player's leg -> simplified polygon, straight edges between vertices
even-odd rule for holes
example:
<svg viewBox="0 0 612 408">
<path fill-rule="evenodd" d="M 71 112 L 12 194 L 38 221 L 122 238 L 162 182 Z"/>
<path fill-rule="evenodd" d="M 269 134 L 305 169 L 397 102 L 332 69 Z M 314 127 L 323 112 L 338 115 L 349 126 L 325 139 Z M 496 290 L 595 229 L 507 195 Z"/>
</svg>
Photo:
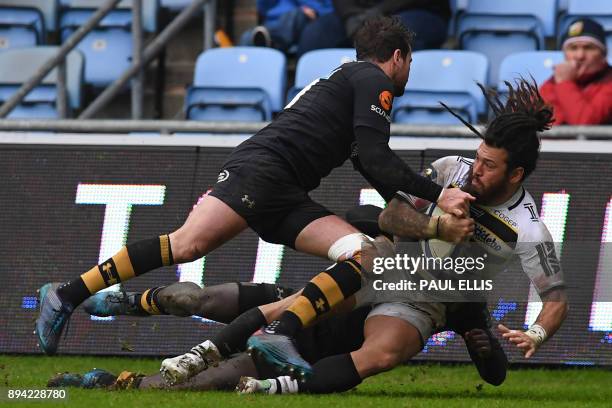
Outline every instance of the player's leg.
<svg viewBox="0 0 612 408">
<path fill-rule="evenodd" d="M 501 385 L 505 380 L 508 363 L 507 357 L 495 335 L 490 330 L 490 316 L 486 302 L 473 302 L 471 303 L 457 303 L 450 305 L 447 309 L 445 330 L 451 330 L 459 334 L 464 339 L 468 352 L 482 379 L 493 385 Z"/>
<path fill-rule="evenodd" d="M 299 292 L 279 301 L 258 307 L 254 307 L 240 315 L 211 338 L 195 346 L 186 353 L 175 357 L 163 360 L 161 365 L 160 372 L 164 380 L 170 385 L 179 384 L 234 354 L 245 350 L 247 339 L 256 331 L 280 315 L 295 299 L 299 294 Z"/>
<path fill-rule="evenodd" d="M 266 380 L 258 380 L 254 378 L 242 380 L 239 386 L 239 392 L 248 393 L 258 392 L 267 393 L 294 393 L 299 392 L 322 393 L 342 392 L 352 389 L 368 377 L 393 368 L 417 354 L 424 347 L 421 332 L 416 326 L 401 318 L 382 315 L 373 315 L 366 320 L 364 328 L 364 341 L 361 347 L 354 351 L 347 350 L 343 353 L 322 358 L 313 364 L 313 374 L 303 382 L 284 376 Z M 277 387 L 269 387 L 276 383 Z"/>
<path fill-rule="evenodd" d="M 253 376 L 257 378 L 258 374 L 252 359 L 246 353 L 242 353 L 207 369 L 188 379 L 184 382 L 169 386 L 165 379 L 160 375 L 156 375 L 144 377 L 139 385 L 138 389 L 157 388 L 166 388 L 180 390 L 190 389 L 193 390 L 233 390 L 236 386 L 242 376 Z"/>
<path fill-rule="evenodd" d="M 122 315 L 145 316 L 165 314 L 183 317 L 195 315 L 223 323 L 229 323 L 242 313 L 254 307 L 271 303 L 284 298 L 292 294 L 295 290 L 274 284 L 260 283 L 227 283 L 218 285 L 202 287 L 192 282 L 178 282 L 165 287 L 150 288 L 142 292 L 104 291 L 90 297 L 82 305 L 85 311 L 90 314 L 101 317 Z"/>
<path fill-rule="evenodd" d="M 61 387 L 102 388 L 118 390 L 125 389 L 158 389 L 162 388 L 166 390 L 198 390 L 202 391 L 213 390 L 234 390 L 242 376 L 258 377 L 258 372 L 251 358 L 243 353 L 222 362 L 206 371 L 195 376 L 185 383 L 169 386 L 159 374 L 147 376 L 128 371 L 121 372 L 118 376 L 105 370 L 95 369 L 84 374 L 60 373 L 52 377 L 48 382 L 47 386 L 51 388 Z"/>
<path fill-rule="evenodd" d="M 194 260 L 204 255 L 247 228 L 247 222 L 229 206 L 219 199 L 210 195 L 205 197 L 194 209 L 183 226 L 173 233 L 129 244 L 121 249 L 117 254 L 71 281 L 64 284 L 47 284 L 40 289 L 40 315 L 36 322 L 35 332 L 38 337 L 40 347 L 47 354 L 55 353 L 64 326 L 75 307 L 93 294 L 103 289 L 160 267 Z"/>
<path fill-rule="evenodd" d="M 250 338 L 248 345 L 282 371 L 296 371 L 299 376 L 311 375 L 311 367 L 298 353 L 291 339 L 304 327 L 311 324 L 317 319 L 333 310 L 346 299 L 355 294 L 361 287 L 361 256 L 362 246 L 369 241 L 367 237 L 345 221 L 333 214 L 313 219 L 296 234 L 295 245 L 297 250 L 314 254 L 327 253 L 328 258 L 337 263 L 315 276 L 305 287 L 301 295 L 281 316 L 279 320 L 272 323 L 260 335 Z M 285 225 L 297 224 L 302 216 L 309 213 L 309 209 L 297 211 L 287 217 Z M 317 204 L 311 201 L 311 208 L 315 208 Z"/>
</svg>

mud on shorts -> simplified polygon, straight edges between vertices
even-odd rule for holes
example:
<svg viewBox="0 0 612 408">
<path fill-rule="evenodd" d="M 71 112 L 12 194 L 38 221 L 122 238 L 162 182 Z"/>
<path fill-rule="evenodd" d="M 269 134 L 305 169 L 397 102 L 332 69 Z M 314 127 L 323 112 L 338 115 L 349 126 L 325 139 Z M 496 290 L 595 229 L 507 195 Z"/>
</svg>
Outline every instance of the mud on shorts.
<svg viewBox="0 0 612 408">
<path fill-rule="evenodd" d="M 265 241 L 295 248 L 295 241 L 299 233 L 314 220 L 333 214 L 328 209 L 312 200 L 305 189 L 300 186 L 292 168 L 284 159 L 266 148 L 257 146 L 237 147 L 225 163 L 210 194 L 224 202 L 247 221 L 248 225 Z"/>
</svg>

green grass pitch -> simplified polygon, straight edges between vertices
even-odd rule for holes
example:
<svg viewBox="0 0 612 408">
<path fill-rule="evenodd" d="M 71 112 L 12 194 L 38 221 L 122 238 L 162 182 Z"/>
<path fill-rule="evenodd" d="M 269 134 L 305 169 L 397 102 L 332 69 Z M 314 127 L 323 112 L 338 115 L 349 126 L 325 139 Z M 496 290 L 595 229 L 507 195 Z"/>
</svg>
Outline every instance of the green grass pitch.
<svg viewBox="0 0 612 408">
<path fill-rule="evenodd" d="M 84 372 L 95 367 L 117 373 L 125 369 L 153 374 L 159 367 L 159 360 L 128 358 L 65 356 L 55 357 L 0 355 L 0 388 L 4 395 L 0 396 L 0 406 L 27 407 L 61 406 L 93 408 L 126 407 L 270 407 L 295 408 L 304 406 L 357 408 L 364 407 L 518 407 L 545 407 L 612 406 L 612 371 L 593 368 L 544 369 L 541 368 L 509 370 L 506 382 L 498 388 L 482 383 L 474 367 L 467 365 L 450 366 L 442 365 L 407 365 L 366 380 L 354 390 L 341 394 L 330 395 L 252 396 L 241 396 L 231 392 L 195 392 L 159 390 L 137 391 L 118 391 L 67 389 L 68 399 L 61 403 L 48 401 L 28 402 L 7 401 L 6 394 L 8 389 L 44 388 L 48 378 L 59 371 Z"/>
</svg>

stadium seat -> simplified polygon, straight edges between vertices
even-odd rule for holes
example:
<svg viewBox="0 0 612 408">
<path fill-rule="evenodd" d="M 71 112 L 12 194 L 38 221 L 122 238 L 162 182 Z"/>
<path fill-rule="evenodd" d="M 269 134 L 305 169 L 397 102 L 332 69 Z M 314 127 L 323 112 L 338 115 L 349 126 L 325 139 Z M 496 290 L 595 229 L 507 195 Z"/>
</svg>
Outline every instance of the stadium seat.
<svg viewBox="0 0 612 408">
<path fill-rule="evenodd" d="M 349 48 L 341 48 L 337 49 L 324 49 L 311 51 L 304 54 L 297 63 L 294 86 L 287 92 L 287 101 L 289 101 L 298 93 L 315 79 L 327 77 L 334 69 L 347 62 L 354 61 L 356 58 L 355 49 Z"/>
<path fill-rule="evenodd" d="M 599 22 L 603 27 L 606 33 L 606 41 L 609 50 L 612 46 L 612 3 L 608 0 L 568 0 L 567 11 L 560 20 L 559 33 L 565 32 L 571 22 L 578 17 L 589 17 Z"/>
<path fill-rule="evenodd" d="M 529 80 L 531 76 L 539 86 L 553 75 L 553 66 L 564 61 L 564 56 L 562 51 L 533 51 L 531 52 L 525 52 L 514 54 L 504 58 L 500 66 L 498 90 L 502 95 L 506 93 L 506 87 L 503 81 L 508 81 L 512 82 L 517 78 L 521 76 Z"/>
<path fill-rule="evenodd" d="M 23 47 L 31 47 L 36 45 L 45 43 L 46 35 L 47 30 L 52 31 L 56 30 L 57 6 L 56 0 L 0 0 L 0 50 Z"/>
<path fill-rule="evenodd" d="M 59 47 L 51 46 L 41 46 L 30 48 L 16 48 L 0 53 L 0 103 L 4 102 L 19 89 L 22 84 L 32 77 L 41 66 L 58 52 Z M 9 118 L 58 118 L 58 113 L 56 108 L 57 96 L 57 70 L 55 69 L 48 75 L 39 86 L 35 88 L 25 97 L 23 102 L 19 105 L 9 114 Z M 77 51 L 73 51 L 68 55 L 66 70 L 66 84 L 69 109 L 75 110 L 82 107 L 82 93 L 84 62 L 82 54 Z"/>
<path fill-rule="evenodd" d="M 488 82 L 492 85 L 497 83 L 499 65 L 504 57 L 517 52 L 545 49 L 544 36 L 553 36 L 555 32 L 556 0 L 514 0 L 505 2 L 485 0 L 469 0 L 467 10 L 460 16 L 457 29 L 459 42 L 462 49 L 480 52 L 487 56 L 491 65 L 489 75 Z"/>
<path fill-rule="evenodd" d="M 132 22 L 131 1 L 124 0 L 101 21 L 99 25 L 80 42 L 77 47 L 86 57 L 85 82 L 96 87 L 102 87 L 111 83 L 124 71 L 130 67 L 132 54 L 132 43 L 131 26 Z M 105 1 L 99 0 L 65 0 L 60 19 L 61 40 L 64 41 L 89 19 L 94 12 Z M 159 7 L 159 0 L 143 0 L 143 29 L 147 32 L 154 32 L 157 28 L 157 14 Z"/>
<path fill-rule="evenodd" d="M 449 21 L 448 34 L 450 36 L 455 36 L 456 32 L 456 23 L 460 15 L 464 12 L 467 7 L 468 0 L 451 0 L 450 3 L 451 11 L 452 15 Z"/>
<path fill-rule="evenodd" d="M 218 121 L 263 121 L 272 119 L 272 113 L 282 110 L 284 98 L 284 88 L 286 72 L 286 59 L 283 53 L 274 49 L 258 47 L 232 47 L 207 50 L 199 56 L 196 62 L 193 85 L 188 89 L 185 106 L 186 119 Z"/>
<path fill-rule="evenodd" d="M 432 124 L 456 124 L 457 120 L 439 104 L 441 100 L 470 122 L 476 122 L 479 113 L 484 113 L 486 108 L 485 100 L 476 82 L 484 83 L 487 77 L 488 67 L 488 61 L 484 55 L 469 51 L 431 50 L 414 52 L 410 75 L 404 96 L 395 99 L 392 115 L 392 121 L 399 123 Z"/>
<path fill-rule="evenodd" d="M 191 4 L 193 0 L 161 0 L 160 7 L 168 10 L 173 12 L 177 12 L 180 11 L 185 8 Z"/>
</svg>

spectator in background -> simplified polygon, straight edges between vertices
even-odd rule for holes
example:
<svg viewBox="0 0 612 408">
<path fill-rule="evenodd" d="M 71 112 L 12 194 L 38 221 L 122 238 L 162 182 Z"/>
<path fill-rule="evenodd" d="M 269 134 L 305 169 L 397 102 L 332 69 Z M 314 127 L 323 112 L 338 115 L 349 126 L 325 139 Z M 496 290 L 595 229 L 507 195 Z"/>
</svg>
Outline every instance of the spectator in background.
<svg viewBox="0 0 612 408">
<path fill-rule="evenodd" d="M 451 15 L 449 0 L 332 0 L 335 12 L 321 17 L 305 28 L 300 40 L 298 48 L 298 56 L 308 51 L 323 48 L 352 47 L 352 37 L 365 19 L 378 15 L 397 15 L 408 28 L 416 34 L 413 44 L 413 51 L 422 49 L 439 48 L 445 41 L 447 37 L 448 25 Z"/>
<path fill-rule="evenodd" d="M 318 17 L 333 12 L 332 0 L 257 0 L 257 9 L 263 24 L 256 27 L 244 33 L 241 40 L 241 45 L 250 45 L 272 47 L 286 52 L 299 42 L 304 28 L 318 19 Z"/>
<path fill-rule="evenodd" d="M 580 125 L 612 124 L 612 69 L 606 60 L 607 54 L 604 29 L 599 23 L 587 18 L 583 18 L 574 21 L 562 35 L 562 48 L 566 60 L 554 67 L 554 75 L 542 85 L 540 92 L 543 98 L 550 104 L 554 106 L 555 118 L 555 124 Z"/>
</svg>

